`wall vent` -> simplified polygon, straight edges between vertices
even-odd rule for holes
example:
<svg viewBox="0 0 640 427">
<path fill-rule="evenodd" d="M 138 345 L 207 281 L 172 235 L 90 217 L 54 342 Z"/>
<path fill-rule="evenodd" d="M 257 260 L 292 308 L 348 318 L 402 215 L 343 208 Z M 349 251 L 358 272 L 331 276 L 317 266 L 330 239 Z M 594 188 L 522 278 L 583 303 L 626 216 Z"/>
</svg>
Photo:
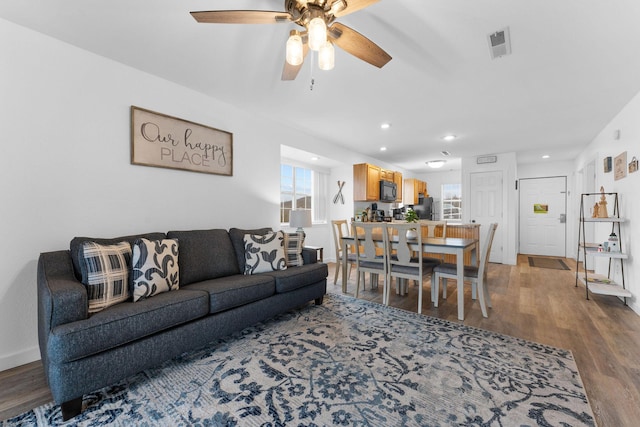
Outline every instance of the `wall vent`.
<svg viewBox="0 0 640 427">
<path fill-rule="evenodd" d="M 488 35 L 487 38 L 489 43 L 491 58 L 494 59 L 507 55 L 511 54 L 511 45 L 510 40 L 509 27 L 506 27 L 493 33 Z"/>
</svg>

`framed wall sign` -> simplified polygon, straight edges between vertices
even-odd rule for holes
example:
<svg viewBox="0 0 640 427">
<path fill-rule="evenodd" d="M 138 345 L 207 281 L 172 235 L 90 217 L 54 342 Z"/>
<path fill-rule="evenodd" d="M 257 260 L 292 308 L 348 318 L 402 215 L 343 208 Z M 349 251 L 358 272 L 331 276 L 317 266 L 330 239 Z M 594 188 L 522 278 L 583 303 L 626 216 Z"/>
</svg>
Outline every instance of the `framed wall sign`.
<svg viewBox="0 0 640 427">
<path fill-rule="evenodd" d="M 615 157 L 614 162 L 614 180 L 618 180 L 626 177 L 627 173 L 627 153 L 626 151 Z"/>
<path fill-rule="evenodd" d="M 233 134 L 228 132 L 137 107 L 131 106 L 131 164 L 186 170 L 204 173 L 232 176 L 233 150 Z"/>
</svg>

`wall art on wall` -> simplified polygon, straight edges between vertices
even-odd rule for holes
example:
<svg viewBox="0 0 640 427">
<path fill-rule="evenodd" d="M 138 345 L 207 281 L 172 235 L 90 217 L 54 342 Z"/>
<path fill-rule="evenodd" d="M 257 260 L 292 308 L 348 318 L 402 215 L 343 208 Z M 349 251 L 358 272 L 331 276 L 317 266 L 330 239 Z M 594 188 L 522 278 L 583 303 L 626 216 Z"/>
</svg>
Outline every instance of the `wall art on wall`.
<svg viewBox="0 0 640 427">
<path fill-rule="evenodd" d="M 131 106 L 131 164 L 186 170 L 204 173 L 232 176 L 233 150 L 233 137 L 231 133 L 185 120 L 137 107 Z"/>
<path fill-rule="evenodd" d="M 638 171 L 639 162 L 638 161 L 635 156 L 634 156 L 628 166 L 629 168 L 629 173 L 633 173 Z"/>
<path fill-rule="evenodd" d="M 612 157 L 610 156 L 604 158 L 604 172 L 607 173 L 611 172 L 612 168 Z"/>
<path fill-rule="evenodd" d="M 627 174 L 627 153 L 626 151 L 615 157 L 614 162 L 614 179 L 617 180 L 624 178 Z"/>
</svg>

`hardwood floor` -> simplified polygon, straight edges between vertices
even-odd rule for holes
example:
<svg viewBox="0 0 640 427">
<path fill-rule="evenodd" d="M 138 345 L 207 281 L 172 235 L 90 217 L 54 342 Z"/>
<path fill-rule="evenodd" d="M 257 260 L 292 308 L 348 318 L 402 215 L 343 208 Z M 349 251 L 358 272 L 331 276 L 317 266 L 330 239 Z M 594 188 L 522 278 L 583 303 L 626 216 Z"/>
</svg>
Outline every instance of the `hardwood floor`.
<svg viewBox="0 0 640 427">
<path fill-rule="evenodd" d="M 488 318 L 482 318 L 479 304 L 471 299 L 470 286 L 465 288 L 465 317 L 464 324 L 554 346 L 572 350 L 575 359 L 598 425 L 602 427 L 638 426 L 640 417 L 640 317 L 616 298 L 593 295 L 587 301 L 583 286 L 575 287 L 575 262 L 569 259 L 564 262 L 573 269 L 568 271 L 530 267 L 526 256 L 519 256 L 517 266 L 491 264 L 489 268 L 489 284 L 493 305 Z M 51 396 L 45 382 L 40 361 L 0 373 L 0 421 L 50 401 Z M 423 314 L 457 322 L 457 302 L 455 286 L 450 283 L 447 297 L 436 310 L 430 302 L 430 283 L 425 281 L 423 293 Z M 417 310 L 417 288 L 410 284 L 408 296 L 398 296 L 392 290 L 390 306 L 413 311 Z M 360 298 L 382 303 L 382 279 L 378 288 L 371 289 L 367 275 L 367 289 L 360 291 Z M 341 283 L 333 284 L 334 264 L 330 264 L 327 291 L 331 293 L 341 293 Z M 348 293 L 353 296 L 356 275 L 353 271 L 348 284 Z"/>
</svg>

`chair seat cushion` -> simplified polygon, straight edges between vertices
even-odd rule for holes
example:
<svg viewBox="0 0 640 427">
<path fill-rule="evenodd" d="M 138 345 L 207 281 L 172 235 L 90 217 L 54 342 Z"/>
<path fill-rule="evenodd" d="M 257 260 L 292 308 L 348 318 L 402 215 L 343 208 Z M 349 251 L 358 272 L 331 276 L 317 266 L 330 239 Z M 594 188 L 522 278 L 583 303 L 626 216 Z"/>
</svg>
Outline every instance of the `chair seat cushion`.
<svg viewBox="0 0 640 427">
<path fill-rule="evenodd" d="M 211 314 L 223 311 L 269 297 L 275 293 L 275 282 L 273 278 L 264 274 L 250 275 L 237 274 L 236 275 L 204 281 L 192 284 L 185 287 L 187 289 L 205 291 L 209 296 L 209 310 Z"/>
<path fill-rule="evenodd" d="M 376 269 L 384 270 L 384 263 L 380 262 L 368 261 L 360 261 L 359 265 L 363 268 Z"/>
<path fill-rule="evenodd" d="M 275 279 L 275 283 L 276 293 L 283 293 L 295 290 L 325 280 L 328 275 L 328 268 L 326 264 L 322 263 L 317 263 L 313 264 L 306 264 L 302 266 L 294 267 L 283 270 L 262 273 L 262 275 L 270 276 Z"/>
<path fill-rule="evenodd" d="M 151 298 L 141 300 L 137 302 L 124 302 L 107 308 L 84 320 L 64 324 L 56 327 L 52 330 L 48 343 L 48 354 L 51 363 L 64 363 L 102 352 L 204 316 L 209 313 L 208 295 L 201 291 L 189 291 L 181 289 L 175 291 L 159 294 Z"/>
<path fill-rule="evenodd" d="M 434 268 L 434 272 L 442 274 L 452 275 L 453 276 L 457 275 L 457 265 L 450 263 L 442 263 Z M 468 277 L 477 278 L 478 276 L 478 268 L 474 266 L 464 266 L 464 277 Z"/>
</svg>

